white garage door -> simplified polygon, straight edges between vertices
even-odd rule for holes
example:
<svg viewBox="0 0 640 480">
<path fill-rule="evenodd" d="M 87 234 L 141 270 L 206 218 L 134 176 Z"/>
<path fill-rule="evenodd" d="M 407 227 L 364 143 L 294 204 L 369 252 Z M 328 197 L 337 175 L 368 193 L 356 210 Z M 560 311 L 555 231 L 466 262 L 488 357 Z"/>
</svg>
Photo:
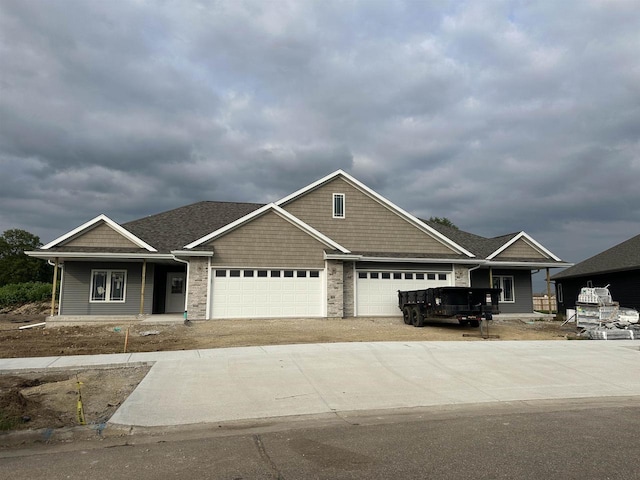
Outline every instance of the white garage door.
<svg viewBox="0 0 640 480">
<path fill-rule="evenodd" d="M 408 272 L 396 271 L 392 272 L 374 271 L 358 271 L 356 283 L 356 308 L 357 316 L 396 316 L 401 315 L 398 305 L 398 290 L 412 290 L 447 286 L 451 285 L 452 274 L 448 272 Z"/>
<path fill-rule="evenodd" d="M 322 271 L 315 270 L 214 269 L 212 273 L 212 296 L 211 314 L 212 318 L 261 318 L 284 317 L 319 317 L 323 315 L 323 293 Z"/>
</svg>

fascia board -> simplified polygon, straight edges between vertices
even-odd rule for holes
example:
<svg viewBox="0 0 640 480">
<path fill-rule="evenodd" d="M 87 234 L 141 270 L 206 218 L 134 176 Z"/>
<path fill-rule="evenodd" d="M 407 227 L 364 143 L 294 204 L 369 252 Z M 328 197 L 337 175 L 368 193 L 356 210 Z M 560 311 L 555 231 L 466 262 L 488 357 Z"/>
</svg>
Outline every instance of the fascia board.
<svg viewBox="0 0 640 480">
<path fill-rule="evenodd" d="M 327 246 L 340 251 L 346 254 L 350 254 L 350 251 L 320 232 L 277 205 L 272 204 L 275 212 L 286 220 L 293 224 Z"/>
<path fill-rule="evenodd" d="M 500 267 L 520 267 L 543 268 L 567 268 L 575 265 L 574 263 L 562 262 L 557 263 L 549 262 L 509 262 L 491 261 L 487 261 L 485 264 L 486 266 L 502 268 Z"/>
<path fill-rule="evenodd" d="M 324 260 L 334 260 L 355 261 L 359 261 L 363 258 L 362 257 L 361 255 L 349 254 L 344 254 L 326 253 L 325 251 L 324 256 Z"/>
<path fill-rule="evenodd" d="M 413 257 L 411 258 L 403 257 L 373 257 L 361 256 L 360 261 L 367 262 L 396 263 L 429 263 L 448 264 L 475 265 L 483 265 L 487 262 L 483 260 L 475 259 L 448 259 Z"/>
<path fill-rule="evenodd" d="M 328 181 L 341 175 L 349 175 L 340 169 L 318 180 L 307 186 L 302 188 L 279 200 L 275 202 L 275 205 L 280 206 L 283 204 L 288 202 L 293 199 L 303 195 L 308 192 L 327 182 Z"/>
<path fill-rule="evenodd" d="M 202 244 L 219 237 L 240 226 L 270 211 L 273 211 L 284 219 L 296 226 L 327 246 L 345 253 L 349 253 L 349 250 L 332 240 L 331 239 L 275 204 L 271 203 L 266 205 L 227 225 L 185 246 L 184 249 L 191 249 Z"/>
<path fill-rule="evenodd" d="M 156 252 L 157 250 L 115 222 L 105 215 L 101 214 L 69 232 L 41 247 L 42 250 L 46 250 L 61 243 L 70 238 L 95 225 L 101 221 L 103 221 L 113 229 L 120 234 L 140 247 L 152 252 Z"/>
<path fill-rule="evenodd" d="M 562 260 L 536 241 L 530 236 L 523 231 L 521 231 L 510 240 L 504 244 L 497 250 L 487 257 L 487 260 L 490 260 L 494 258 L 516 242 L 521 239 L 523 239 L 532 247 L 537 250 L 541 253 L 548 256 L 556 261 L 561 262 Z"/>
<path fill-rule="evenodd" d="M 49 259 L 53 258 L 68 259 L 90 259 L 94 258 L 99 259 L 116 259 L 120 260 L 125 259 L 147 259 L 170 260 L 174 259 L 173 254 L 143 253 L 118 253 L 96 252 L 67 252 L 45 251 L 25 251 L 24 253 L 29 256 L 36 258 L 40 258 Z"/>
<path fill-rule="evenodd" d="M 436 230 L 427 225 L 414 216 L 365 185 L 354 177 L 342 170 L 338 170 L 274 203 L 279 206 L 310 191 L 327 182 L 339 176 L 341 176 L 350 184 L 393 212 L 397 214 L 406 221 L 407 221 L 420 230 L 430 235 L 445 245 L 473 259 L 475 255 L 454 242 Z"/>
<path fill-rule="evenodd" d="M 267 204 L 260 208 L 221 228 L 184 246 L 185 249 L 191 249 L 220 236 L 261 215 L 271 208 L 271 204 Z"/>
<path fill-rule="evenodd" d="M 200 257 L 214 257 L 214 251 L 188 250 L 171 250 L 171 254 L 175 256 L 179 256 Z"/>
</svg>

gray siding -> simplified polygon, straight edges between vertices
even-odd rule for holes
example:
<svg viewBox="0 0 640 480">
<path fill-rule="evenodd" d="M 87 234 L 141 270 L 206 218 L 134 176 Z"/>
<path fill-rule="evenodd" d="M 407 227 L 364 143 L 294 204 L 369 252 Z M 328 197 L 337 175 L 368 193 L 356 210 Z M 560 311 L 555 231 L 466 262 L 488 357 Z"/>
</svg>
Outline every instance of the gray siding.
<svg viewBox="0 0 640 480">
<path fill-rule="evenodd" d="M 67 261 L 64 265 L 64 280 L 60 315 L 139 315 L 141 290 L 142 262 L 125 262 L 121 263 L 101 262 L 71 262 Z M 127 271 L 125 303 L 90 303 L 91 269 L 122 269 Z M 148 263 L 146 270 L 145 300 L 144 313 L 151 314 L 153 302 L 153 283 L 154 265 Z"/>
<path fill-rule="evenodd" d="M 500 302 L 500 313 L 533 313 L 533 308 L 532 287 L 531 272 L 527 270 L 503 270 L 493 269 L 493 276 L 512 276 L 514 279 L 514 287 L 515 303 Z M 472 271 L 472 278 L 471 287 L 489 287 L 489 269 L 480 269 Z"/>
<path fill-rule="evenodd" d="M 408 253 L 452 254 L 454 251 L 429 235 L 424 233 L 378 202 L 340 178 L 338 178 L 282 206 L 283 208 L 343 246 L 353 251 Z M 333 193 L 345 193 L 345 219 L 333 219 Z"/>
<path fill-rule="evenodd" d="M 324 268 L 324 251 L 326 246 L 275 213 L 269 212 L 212 242 L 214 253 L 212 260 L 212 265 L 243 267 Z"/>
</svg>

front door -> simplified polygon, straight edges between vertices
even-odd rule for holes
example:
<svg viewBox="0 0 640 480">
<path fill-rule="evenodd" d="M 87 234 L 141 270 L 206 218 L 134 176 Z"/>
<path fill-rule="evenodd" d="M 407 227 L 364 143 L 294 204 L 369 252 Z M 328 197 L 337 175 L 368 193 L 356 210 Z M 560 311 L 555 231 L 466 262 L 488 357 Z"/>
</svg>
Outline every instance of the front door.
<svg viewBox="0 0 640 480">
<path fill-rule="evenodd" d="M 167 275 L 166 296 L 165 313 L 182 313 L 185 309 L 186 274 L 183 272 L 168 272 Z"/>
</svg>

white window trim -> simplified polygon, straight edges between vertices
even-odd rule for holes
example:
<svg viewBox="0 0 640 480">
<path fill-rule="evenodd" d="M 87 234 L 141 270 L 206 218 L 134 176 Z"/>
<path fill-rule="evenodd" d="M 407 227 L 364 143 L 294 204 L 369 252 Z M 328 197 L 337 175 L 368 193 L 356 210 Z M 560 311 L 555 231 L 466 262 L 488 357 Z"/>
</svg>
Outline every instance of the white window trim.
<svg viewBox="0 0 640 480">
<path fill-rule="evenodd" d="M 500 287 L 502 291 L 500 293 L 500 303 L 516 303 L 515 294 L 515 281 L 514 276 L 508 275 L 494 275 L 493 280 L 499 279 Z M 504 278 L 511 278 L 511 284 L 512 300 L 504 300 L 504 293 L 505 291 L 503 281 Z"/>
<path fill-rule="evenodd" d="M 90 284 L 89 299 L 89 303 L 95 303 L 99 304 L 108 303 L 126 303 L 127 277 L 127 269 L 92 269 L 91 272 Z M 105 300 L 93 300 L 94 278 L 94 272 L 107 272 L 107 280 L 106 285 Z M 111 277 L 114 272 L 119 273 L 124 273 L 123 300 L 110 300 L 111 292 Z"/>
<path fill-rule="evenodd" d="M 343 193 L 334 193 L 332 197 L 332 208 L 333 218 L 338 219 L 345 219 L 346 217 L 346 195 Z M 336 214 L 336 198 L 341 198 L 342 200 L 342 214 L 341 216 L 337 215 Z"/>
</svg>

